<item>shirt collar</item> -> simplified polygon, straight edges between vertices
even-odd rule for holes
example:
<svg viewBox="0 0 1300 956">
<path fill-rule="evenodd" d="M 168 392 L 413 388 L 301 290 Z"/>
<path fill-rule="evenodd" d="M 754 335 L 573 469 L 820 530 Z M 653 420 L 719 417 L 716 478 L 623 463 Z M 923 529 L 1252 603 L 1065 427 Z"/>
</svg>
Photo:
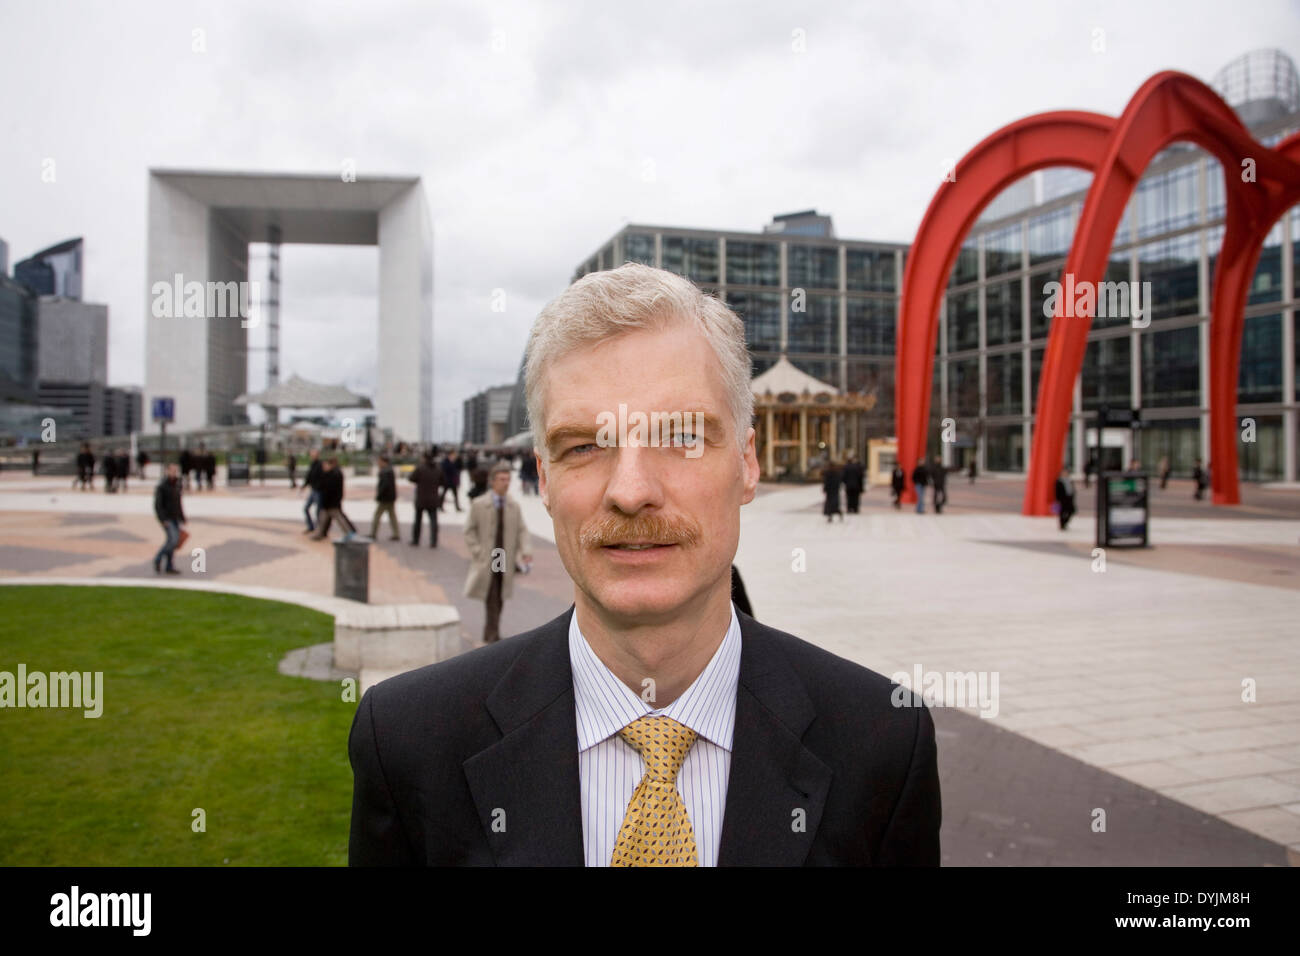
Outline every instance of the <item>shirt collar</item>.
<svg viewBox="0 0 1300 956">
<path fill-rule="evenodd" d="M 732 748 L 742 635 L 733 604 L 727 633 L 706 667 L 685 692 L 666 708 L 656 709 L 631 690 L 597 656 L 578 626 L 576 610 L 570 617 L 569 648 L 574 685 L 579 751 L 584 751 L 607 739 L 640 717 L 648 715 L 666 715 L 729 752 Z"/>
</svg>

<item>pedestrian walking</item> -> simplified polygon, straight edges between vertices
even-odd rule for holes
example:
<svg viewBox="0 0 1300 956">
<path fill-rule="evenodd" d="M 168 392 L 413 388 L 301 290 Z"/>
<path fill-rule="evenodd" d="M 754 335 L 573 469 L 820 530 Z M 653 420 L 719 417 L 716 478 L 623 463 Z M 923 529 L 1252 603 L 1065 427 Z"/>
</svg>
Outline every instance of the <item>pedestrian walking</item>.
<svg viewBox="0 0 1300 956">
<path fill-rule="evenodd" d="M 297 489 L 296 476 L 296 457 L 292 450 L 286 452 L 286 465 L 291 489 Z"/>
<path fill-rule="evenodd" d="M 115 470 L 118 483 L 118 490 L 124 493 L 128 491 L 128 480 L 130 472 L 130 459 L 127 449 L 119 448 L 116 452 Z"/>
<path fill-rule="evenodd" d="M 188 446 L 182 448 L 179 457 L 179 469 L 183 488 L 188 490 L 193 456 Z"/>
<path fill-rule="evenodd" d="M 1069 522 L 1076 510 L 1075 501 L 1075 488 L 1067 467 L 1062 467 L 1055 484 L 1055 496 L 1058 514 L 1060 530 L 1066 530 Z"/>
<path fill-rule="evenodd" d="M 384 514 L 389 517 L 392 529 L 391 541 L 400 540 L 400 531 L 395 509 L 397 494 L 395 476 L 387 455 L 379 455 L 378 460 L 379 466 L 375 497 L 376 507 L 372 520 L 370 538 L 376 539 L 379 525 Z"/>
<path fill-rule="evenodd" d="M 150 461 L 150 457 L 143 448 L 139 448 L 136 455 L 138 470 L 138 475 L 141 480 L 145 480 L 147 476 L 145 472 Z"/>
<path fill-rule="evenodd" d="M 83 491 L 89 488 L 93 491 L 93 486 L 95 463 L 95 457 L 88 442 L 83 444 L 76 460 L 78 471 L 78 481 Z"/>
<path fill-rule="evenodd" d="M 970 484 L 974 484 L 977 476 L 977 467 L 975 457 L 972 449 L 972 454 L 968 462 L 968 476 Z"/>
<path fill-rule="evenodd" d="M 309 534 L 315 531 L 316 522 L 320 520 L 320 480 L 323 473 L 319 449 L 313 448 L 309 452 L 310 464 L 303 483 L 303 489 L 308 493 L 304 509 L 307 528 L 303 533 Z M 315 521 L 312 511 L 315 507 Z"/>
<path fill-rule="evenodd" d="M 420 462 L 408 477 L 408 481 L 415 483 L 415 515 L 410 546 L 418 546 L 421 532 L 422 518 L 427 514 L 429 520 L 431 547 L 436 548 L 438 537 L 438 515 L 442 480 L 442 471 L 435 461 L 432 452 L 425 452 Z"/>
<path fill-rule="evenodd" d="M 443 478 L 443 483 L 439 505 L 439 510 L 442 510 L 447 491 L 451 490 L 455 507 L 458 512 L 462 510 L 459 501 L 459 492 L 461 469 L 461 465 L 455 449 L 450 449 L 442 460 L 441 467 Z"/>
<path fill-rule="evenodd" d="M 531 452 L 527 452 L 522 455 L 519 477 L 522 489 L 524 494 L 538 495 L 538 482 L 539 478 L 535 455 Z"/>
<path fill-rule="evenodd" d="M 104 479 L 105 489 L 105 493 L 114 493 L 116 490 L 116 475 L 117 461 L 116 457 L 111 450 L 106 450 L 102 457 L 101 468 Z"/>
<path fill-rule="evenodd" d="M 1168 456 L 1162 456 L 1159 461 L 1158 468 L 1160 479 L 1160 486 L 1161 490 L 1166 489 L 1172 470 Z"/>
<path fill-rule="evenodd" d="M 929 482 L 929 474 L 923 457 L 918 459 L 917 463 L 912 472 L 911 478 L 916 494 L 916 505 L 915 510 L 917 514 L 924 514 L 925 489 Z"/>
<path fill-rule="evenodd" d="M 215 453 L 208 451 L 204 455 L 202 463 L 202 470 L 209 491 L 213 490 L 214 484 L 214 479 L 217 466 Z"/>
<path fill-rule="evenodd" d="M 905 489 L 906 479 L 906 475 L 900 464 L 896 463 L 891 474 L 891 489 L 893 498 L 892 503 L 895 510 L 900 509 L 901 495 Z"/>
<path fill-rule="evenodd" d="M 846 456 L 846 462 L 842 471 L 842 479 L 845 492 L 847 513 L 858 514 L 859 510 L 860 497 L 864 489 L 865 473 L 863 466 L 858 460 L 855 452 L 849 451 Z"/>
<path fill-rule="evenodd" d="M 823 471 L 823 488 L 824 496 L 823 513 L 826 517 L 828 523 L 832 522 L 834 516 L 838 516 L 843 522 L 843 516 L 840 503 L 840 489 L 842 482 L 842 472 L 833 459 L 828 459 Z"/>
<path fill-rule="evenodd" d="M 519 504 L 507 496 L 512 471 L 508 463 L 499 462 L 490 469 L 490 493 L 479 496 L 470 505 L 464 531 L 467 549 L 470 555 L 470 567 L 464 590 L 466 598 L 485 600 L 484 644 L 499 640 L 499 624 L 503 602 L 512 595 L 513 577 L 517 568 L 527 574 L 532 562 L 530 539 Z"/>
<path fill-rule="evenodd" d="M 939 455 L 935 455 L 928 474 L 933 491 L 935 513 L 940 514 L 947 500 L 946 491 L 946 477 L 947 471 Z"/>
<path fill-rule="evenodd" d="M 356 528 L 343 511 L 342 504 L 344 497 L 344 477 L 335 457 L 331 456 L 323 461 L 320 483 L 320 522 L 318 530 L 313 537 L 316 541 L 326 538 L 333 520 L 338 520 L 345 530 L 344 541 L 356 534 Z"/>
<path fill-rule="evenodd" d="M 155 516 L 162 526 L 165 536 L 165 541 L 153 558 L 153 566 L 156 574 L 164 573 L 162 565 L 165 559 L 165 573 L 170 575 L 180 574 L 173 565 L 173 553 L 182 541 L 182 527 L 186 522 L 182 506 L 182 484 L 177 463 L 169 463 L 155 490 L 154 501 Z"/>
<path fill-rule="evenodd" d="M 1208 468 L 1203 467 L 1201 458 L 1196 458 L 1192 474 L 1195 485 L 1195 490 L 1193 496 L 1195 500 L 1203 500 L 1205 491 L 1210 482 L 1210 478 Z"/>
</svg>

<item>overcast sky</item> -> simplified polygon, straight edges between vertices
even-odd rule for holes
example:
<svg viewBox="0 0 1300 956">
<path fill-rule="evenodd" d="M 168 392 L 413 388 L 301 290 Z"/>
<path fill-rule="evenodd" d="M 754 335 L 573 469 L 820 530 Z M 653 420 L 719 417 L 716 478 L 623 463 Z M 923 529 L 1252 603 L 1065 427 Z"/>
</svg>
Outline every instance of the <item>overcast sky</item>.
<svg viewBox="0 0 1300 956">
<path fill-rule="evenodd" d="M 80 234 L 86 241 L 85 299 L 110 306 L 109 376 L 113 384 L 141 384 L 144 372 L 146 170 L 151 167 L 337 174 L 350 157 L 359 173 L 420 175 L 435 225 L 435 422 L 439 438 L 449 438 L 464 399 L 481 388 L 514 381 L 529 325 L 542 305 L 564 288 L 576 267 L 627 222 L 757 231 L 773 214 L 814 207 L 833 216 L 840 237 L 909 241 L 949 161 L 1007 122 L 1040 110 L 1077 108 L 1117 114 L 1142 81 L 1160 69 L 1178 69 L 1205 79 L 1247 49 L 1278 45 L 1300 58 L 1300 6 L 1295 2 L 1137 2 L 909 3 L 649 2 L 508 3 L 474 2 L 56 2 L 0 3 L 0 236 L 10 244 L 10 264 L 52 243 Z M 377 252 L 374 248 L 284 246 L 281 371 L 373 392 L 376 375 Z M 508 293 L 504 314 L 490 308 L 497 287 Z M 264 384 L 260 361 L 250 372 L 250 389 Z M 54 159 L 55 183 L 41 181 L 47 159 Z"/>
</svg>

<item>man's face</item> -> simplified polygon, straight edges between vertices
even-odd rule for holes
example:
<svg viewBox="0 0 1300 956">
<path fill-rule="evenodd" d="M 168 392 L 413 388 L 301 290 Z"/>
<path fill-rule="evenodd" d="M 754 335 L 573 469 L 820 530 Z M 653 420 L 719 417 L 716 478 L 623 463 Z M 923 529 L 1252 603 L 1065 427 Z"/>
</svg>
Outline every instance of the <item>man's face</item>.
<svg viewBox="0 0 1300 956">
<path fill-rule="evenodd" d="M 739 507 L 753 499 L 759 476 L 752 429 L 747 429 L 743 448 L 738 444 L 718 361 L 700 331 L 681 325 L 660 332 L 633 331 L 555 360 L 547 371 L 538 492 L 554 521 L 557 548 L 566 569 L 588 601 L 628 624 L 670 621 L 682 612 L 691 613 L 716 587 L 729 587 L 729 570 L 739 539 Z M 660 429 L 657 444 L 635 438 L 633 414 L 704 413 L 702 434 L 679 434 L 674 427 Z M 627 407 L 627 442 L 601 440 L 600 425 L 619 413 L 620 403 Z M 679 422 L 701 421 L 683 414 Z M 654 547 L 629 549 L 628 544 Z"/>
<path fill-rule="evenodd" d="M 496 494 L 504 496 L 508 489 L 510 483 L 511 475 L 509 472 L 502 471 L 494 474 L 491 480 L 491 488 Z"/>
<path fill-rule="evenodd" d="M 176 481 L 179 477 L 179 467 L 175 464 L 169 464 L 167 468 L 167 476 L 170 481 Z"/>
</svg>

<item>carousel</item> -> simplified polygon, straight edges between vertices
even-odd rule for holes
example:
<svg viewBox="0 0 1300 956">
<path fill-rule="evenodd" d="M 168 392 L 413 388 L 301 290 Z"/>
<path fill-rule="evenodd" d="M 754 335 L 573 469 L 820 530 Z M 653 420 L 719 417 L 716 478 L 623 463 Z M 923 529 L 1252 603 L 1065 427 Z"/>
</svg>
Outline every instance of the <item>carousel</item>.
<svg viewBox="0 0 1300 956">
<path fill-rule="evenodd" d="M 783 355 L 773 366 L 753 379 L 756 445 L 762 478 L 766 480 L 818 480 L 827 460 L 841 461 L 847 453 L 854 452 L 861 457 L 865 442 L 866 415 L 877 405 L 875 394 L 847 393 L 799 369 Z"/>
</svg>

